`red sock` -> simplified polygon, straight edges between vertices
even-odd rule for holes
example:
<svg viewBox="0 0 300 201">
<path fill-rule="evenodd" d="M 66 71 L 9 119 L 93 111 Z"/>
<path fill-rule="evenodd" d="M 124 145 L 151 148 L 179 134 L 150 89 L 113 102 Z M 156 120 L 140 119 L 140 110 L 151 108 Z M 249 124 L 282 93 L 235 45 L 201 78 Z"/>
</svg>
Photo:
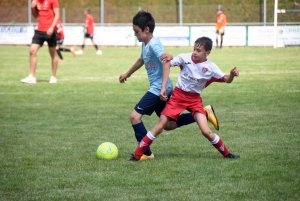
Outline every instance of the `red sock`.
<svg viewBox="0 0 300 201">
<path fill-rule="evenodd" d="M 141 157 L 146 150 L 152 143 L 153 142 L 147 135 L 145 136 L 144 136 L 142 140 L 140 142 L 137 148 L 136 149 L 134 154 L 137 160 L 140 160 Z"/>
<path fill-rule="evenodd" d="M 221 139 L 220 137 L 219 140 L 216 144 L 211 144 L 224 156 L 226 156 L 230 153 L 225 145 Z"/>
</svg>

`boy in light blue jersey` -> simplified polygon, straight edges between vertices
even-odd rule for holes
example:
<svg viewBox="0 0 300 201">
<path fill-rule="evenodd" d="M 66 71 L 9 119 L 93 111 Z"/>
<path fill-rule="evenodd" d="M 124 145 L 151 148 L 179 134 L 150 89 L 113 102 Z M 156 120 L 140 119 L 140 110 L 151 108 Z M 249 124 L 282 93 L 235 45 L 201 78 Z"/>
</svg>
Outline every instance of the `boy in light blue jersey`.
<svg viewBox="0 0 300 201">
<path fill-rule="evenodd" d="M 142 121 L 142 116 L 146 114 L 150 116 L 154 111 L 158 117 L 159 117 L 166 104 L 166 102 L 160 99 L 159 95 L 162 87 L 163 60 L 165 59 L 169 60 L 173 58 L 164 57 L 162 61 L 160 58 L 169 54 L 165 54 L 164 48 L 159 39 L 153 36 L 153 32 L 155 27 L 155 23 L 154 19 L 150 13 L 143 11 L 139 11 L 133 18 L 133 28 L 135 35 L 140 42 L 142 42 L 142 51 L 140 57 L 130 69 L 124 74 L 120 75 L 119 79 L 120 83 L 124 83 L 134 72 L 144 65 L 147 72 L 150 85 L 149 89 L 136 105 L 130 116 L 130 120 L 137 140 L 139 143 L 147 133 L 147 131 Z M 195 122 L 194 117 L 189 113 L 180 115 L 176 122 L 174 121 L 169 121 L 164 130 L 172 130 L 184 125 L 186 125 Z M 212 106 L 205 107 L 208 119 L 214 125 L 217 130 L 219 129 L 218 122 L 213 110 Z M 172 92 L 173 87 L 170 78 L 168 78 L 166 86 L 166 93 L 169 98 Z M 146 160 L 144 159 L 155 158 L 149 147 L 142 156 L 140 160 Z"/>
</svg>

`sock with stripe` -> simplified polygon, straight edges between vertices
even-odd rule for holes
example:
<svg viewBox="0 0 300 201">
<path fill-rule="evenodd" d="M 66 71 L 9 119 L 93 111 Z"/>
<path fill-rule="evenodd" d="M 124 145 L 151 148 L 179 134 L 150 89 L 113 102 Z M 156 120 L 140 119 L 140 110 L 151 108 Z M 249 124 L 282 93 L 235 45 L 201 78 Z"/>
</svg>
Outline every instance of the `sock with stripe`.
<svg viewBox="0 0 300 201">
<path fill-rule="evenodd" d="M 226 156 L 230 153 L 225 145 L 221 139 L 217 134 L 215 134 L 215 138 L 212 142 L 211 140 L 211 144 L 224 156 Z"/>
<path fill-rule="evenodd" d="M 134 154 L 137 160 L 140 160 L 141 157 L 147 148 L 149 148 L 149 147 L 155 139 L 155 137 L 151 134 L 150 130 L 145 137 L 141 140 L 137 148 L 136 149 Z"/>
</svg>

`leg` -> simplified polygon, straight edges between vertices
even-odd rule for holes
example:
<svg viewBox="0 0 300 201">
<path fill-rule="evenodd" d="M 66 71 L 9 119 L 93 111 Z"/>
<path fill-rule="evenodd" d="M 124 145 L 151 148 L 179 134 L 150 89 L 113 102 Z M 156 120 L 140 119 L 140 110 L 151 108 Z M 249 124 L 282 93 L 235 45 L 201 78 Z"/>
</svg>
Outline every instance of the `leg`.
<svg viewBox="0 0 300 201">
<path fill-rule="evenodd" d="M 220 34 L 216 33 L 216 48 L 218 48 L 218 41 L 219 35 Z"/>
<path fill-rule="evenodd" d="M 154 140 L 163 130 L 165 126 L 169 121 L 170 120 L 169 117 L 167 117 L 163 115 L 161 115 L 159 120 L 158 122 L 151 131 L 148 132 L 146 136 L 142 139 L 137 148 L 135 151 L 134 156 L 135 159 L 140 160 L 141 156 L 142 156 L 146 149 L 148 149 Z"/>
<path fill-rule="evenodd" d="M 97 52 L 96 53 L 96 54 L 101 55 L 102 55 L 102 52 L 99 48 L 94 41 L 94 40 L 92 37 L 91 40 Z"/>
<path fill-rule="evenodd" d="M 51 57 L 52 63 L 52 76 L 56 78 L 56 73 L 58 65 L 58 58 L 57 56 L 55 47 L 49 47 L 49 52 Z"/>
<path fill-rule="evenodd" d="M 147 131 L 142 121 L 142 117 L 143 115 L 139 113 L 135 110 L 133 110 L 130 116 L 130 119 L 134 132 L 137 142 L 139 143 L 147 133 Z M 152 152 L 149 147 L 148 149 L 145 150 L 144 154 L 148 156 L 149 156 L 153 153 Z"/>
<path fill-rule="evenodd" d="M 61 55 L 60 48 L 61 50 L 60 45 L 61 44 L 57 44 L 56 49 L 57 54 L 61 60 L 63 60 L 62 53 Z"/>
<path fill-rule="evenodd" d="M 196 112 L 194 116 L 197 123 L 204 137 L 206 137 L 211 143 L 224 157 L 231 158 L 237 158 L 241 157 L 239 155 L 235 155 L 230 153 L 225 145 L 219 136 L 211 131 L 207 123 L 206 116 L 198 112 Z"/>
<path fill-rule="evenodd" d="M 30 49 L 30 74 L 34 77 L 35 77 L 35 73 L 37 60 L 36 54 L 37 56 L 37 51 L 39 50 L 40 46 L 39 44 L 31 44 Z"/>
<path fill-rule="evenodd" d="M 184 113 L 186 114 L 181 114 L 178 118 L 176 122 L 174 121 L 169 121 L 165 127 L 165 130 L 170 131 L 168 130 L 173 130 L 179 127 L 186 125 L 188 125 L 195 122 L 194 117 L 189 113 Z M 216 130 L 219 130 L 219 126 L 217 117 L 215 113 L 212 105 L 208 105 L 204 107 L 204 109 L 206 113 L 207 120 L 212 124 L 213 124 Z"/>
<path fill-rule="evenodd" d="M 223 38 L 224 34 L 221 34 L 220 49 L 221 47 L 222 49 Z"/>
</svg>

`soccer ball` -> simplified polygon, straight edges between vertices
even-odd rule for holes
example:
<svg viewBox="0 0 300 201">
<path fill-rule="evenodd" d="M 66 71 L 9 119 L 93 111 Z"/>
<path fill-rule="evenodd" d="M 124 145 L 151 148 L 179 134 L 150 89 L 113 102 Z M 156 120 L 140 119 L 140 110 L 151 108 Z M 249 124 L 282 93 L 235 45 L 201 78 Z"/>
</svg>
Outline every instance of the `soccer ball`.
<svg viewBox="0 0 300 201">
<path fill-rule="evenodd" d="M 105 142 L 101 144 L 100 144 L 98 148 L 97 147 L 97 151 L 96 154 L 99 159 L 109 160 L 116 159 L 118 156 L 118 149 L 115 144 L 114 144 L 110 142 Z"/>
</svg>

